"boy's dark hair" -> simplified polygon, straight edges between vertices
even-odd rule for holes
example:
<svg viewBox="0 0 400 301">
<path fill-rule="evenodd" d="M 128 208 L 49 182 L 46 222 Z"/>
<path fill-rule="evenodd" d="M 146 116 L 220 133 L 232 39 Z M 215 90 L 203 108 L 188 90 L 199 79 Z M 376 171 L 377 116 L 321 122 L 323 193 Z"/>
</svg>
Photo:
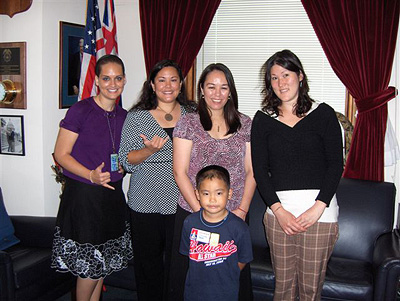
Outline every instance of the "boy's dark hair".
<svg viewBox="0 0 400 301">
<path fill-rule="evenodd" d="M 216 178 L 221 180 L 224 181 L 227 186 L 228 189 L 230 189 L 230 179 L 229 172 L 223 167 L 216 165 L 211 165 L 203 168 L 197 173 L 196 178 L 196 187 L 198 190 L 202 182 L 206 179 L 211 179 Z"/>
</svg>

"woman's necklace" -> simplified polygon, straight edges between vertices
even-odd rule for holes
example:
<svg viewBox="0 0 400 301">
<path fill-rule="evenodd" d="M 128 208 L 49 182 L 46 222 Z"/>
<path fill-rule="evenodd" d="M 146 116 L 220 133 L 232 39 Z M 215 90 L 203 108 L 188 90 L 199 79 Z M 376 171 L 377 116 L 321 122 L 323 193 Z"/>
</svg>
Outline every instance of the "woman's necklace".
<svg viewBox="0 0 400 301">
<path fill-rule="evenodd" d="M 217 127 L 217 132 L 220 132 L 220 126 L 222 129 L 223 123 L 219 124 L 218 124 L 214 121 L 215 123 L 216 129 Z"/>
<path fill-rule="evenodd" d="M 116 107 L 114 103 L 112 110 L 110 111 L 105 110 L 102 103 L 98 97 L 94 98 L 97 103 L 99 106 L 104 112 L 105 117 L 106 117 L 110 135 L 112 146 L 112 152 L 110 155 L 111 169 L 112 173 L 119 170 L 119 166 L 118 153 L 116 147 L 116 123 L 117 119 L 116 112 Z M 113 130 L 111 125 L 110 118 L 113 118 L 114 121 Z"/>
<path fill-rule="evenodd" d="M 176 101 L 173 108 L 169 113 L 164 110 L 159 106 L 158 107 L 159 109 L 165 113 L 164 117 L 166 121 L 172 121 L 173 119 L 173 115 L 171 114 L 174 110 L 177 104 L 177 103 Z"/>
</svg>

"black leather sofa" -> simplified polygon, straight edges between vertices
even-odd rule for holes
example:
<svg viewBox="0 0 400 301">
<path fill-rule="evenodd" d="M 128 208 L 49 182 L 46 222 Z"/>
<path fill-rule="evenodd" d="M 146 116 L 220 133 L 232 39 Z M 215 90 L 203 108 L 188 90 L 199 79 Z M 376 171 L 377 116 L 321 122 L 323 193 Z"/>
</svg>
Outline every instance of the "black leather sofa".
<svg viewBox="0 0 400 301">
<path fill-rule="evenodd" d="M 339 227 L 339 238 L 328 266 L 327 273 L 322 295 L 322 300 L 359 300 L 392 301 L 396 300 L 396 292 L 400 274 L 400 237 L 399 230 L 392 231 L 394 219 L 395 199 L 396 188 L 392 183 L 380 183 L 342 178 L 337 193 L 340 208 Z M 251 266 L 254 300 L 273 300 L 274 278 L 268 245 L 266 240 L 262 221 L 266 207 L 257 191 L 253 198 L 249 213 L 254 259 Z M 135 290 L 133 263 L 128 268 L 105 278 L 105 284 L 131 290 Z"/>
<path fill-rule="evenodd" d="M 55 224 L 55 217 L 14 216 L 10 217 L 15 230 L 15 236 L 20 239 L 20 243 L 0 252 L 0 300 L 5 300 L 9 301 L 18 300 L 25 301 L 30 300 L 53 301 L 70 291 L 75 285 L 76 279 L 69 273 L 59 273 L 50 268 L 52 242 Z"/>
<path fill-rule="evenodd" d="M 322 300 L 373 300 L 377 301 L 396 300 L 396 290 L 400 275 L 400 235 L 398 230 L 392 231 L 395 202 L 395 186 L 390 183 L 379 183 L 342 178 L 337 193 L 340 208 L 339 227 L 339 238 L 328 266 L 327 275 L 322 294 Z M 63 274 L 54 272 L 50 267 L 51 248 L 55 219 L 51 217 L 29 217 L 11 216 L 17 236 L 22 242 L 4 251 L 0 251 L 0 300 L 53 300 L 67 292 L 74 286 L 75 280 L 69 273 Z M 266 207 L 256 191 L 249 213 L 254 257 L 251 267 L 254 300 L 273 300 L 274 279 L 268 247 L 262 222 Z M 105 278 L 104 284 L 135 291 L 136 287 L 132 260 L 127 269 L 112 274 Z"/>
<path fill-rule="evenodd" d="M 322 294 L 322 300 L 370 300 L 381 301 L 388 300 L 392 301 L 396 300 L 396 292 L 400 274 L 400 236 L 398 230 L 392 231 L 394 219 L 395 197 L 396 189 L 392 183 L 380 183 L 348 179 L 342 179 L 338 188 L 337 197 L 340 208 L 339 225 L 339 239 L 334 248 L 333 254 L 328 264 L 327 273 Z M 266 207 L 258 193 L 255 193 L 250 210 L 250 225 L 254 256 L 251 266 L 253 289 L 255 300 L 273 300 L 274 278 L 271 263 L 268 245 L 266 241 L 262 220 Z"/>
</svg>

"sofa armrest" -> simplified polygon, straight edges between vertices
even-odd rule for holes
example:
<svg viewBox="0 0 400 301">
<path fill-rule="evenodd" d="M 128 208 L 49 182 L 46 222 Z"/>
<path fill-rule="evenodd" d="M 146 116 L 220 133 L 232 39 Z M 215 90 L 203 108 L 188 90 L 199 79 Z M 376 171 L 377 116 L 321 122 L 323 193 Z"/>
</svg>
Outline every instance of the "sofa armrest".
<svg viewBox="0 0 400 301">
<path fill-rule="evenodd" d="M 7 252 L 3 251 L 0 251 L 0 300 L 14 300 L 15 293 L 14 284 L 14 274 L 12 260 L 10 256 Z"/>
<path fill-rule="evenodd" d="M 375 244 L 373 256 L 373 265 L 375 282 L 374 287 L 374 300 L 395 300 L 396 298 L 397 285 L 400 275 L 400 234 L 399 230 L 394 230 L 394 231 L 380 235 Z"/>
<path fill-rule="evenodd" d="M 15 229 L 15 236 L 20 239 L 22 245 L 26 246 L 35 247 L 52 248 L 56 219 L 55 217 L 26 216 L 10 216 L 12 222 Z"/>
</svg>

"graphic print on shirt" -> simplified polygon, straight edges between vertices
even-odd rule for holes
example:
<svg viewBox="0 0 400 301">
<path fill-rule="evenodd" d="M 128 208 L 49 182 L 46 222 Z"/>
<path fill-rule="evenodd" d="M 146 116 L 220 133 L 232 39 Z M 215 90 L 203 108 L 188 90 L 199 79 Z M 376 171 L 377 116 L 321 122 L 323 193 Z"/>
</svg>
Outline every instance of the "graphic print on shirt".
<svg viewBox="0 0 400 301">
<path fill-rule="evenodd" d="M 235 244 L 234 240 L 230 240 L 223 243 L 219 242 L 219 234 L 215 233 L 212 233 L 194 228 L 192 228 L 190 235 L 190 243 L 189 256 L 190 260 L 193 260 L 199 262 L 204 262 L 205 266 L 210 266 L 223 263 L 226 259 L 237 251 L 237 247 Z"/>
</svg>

